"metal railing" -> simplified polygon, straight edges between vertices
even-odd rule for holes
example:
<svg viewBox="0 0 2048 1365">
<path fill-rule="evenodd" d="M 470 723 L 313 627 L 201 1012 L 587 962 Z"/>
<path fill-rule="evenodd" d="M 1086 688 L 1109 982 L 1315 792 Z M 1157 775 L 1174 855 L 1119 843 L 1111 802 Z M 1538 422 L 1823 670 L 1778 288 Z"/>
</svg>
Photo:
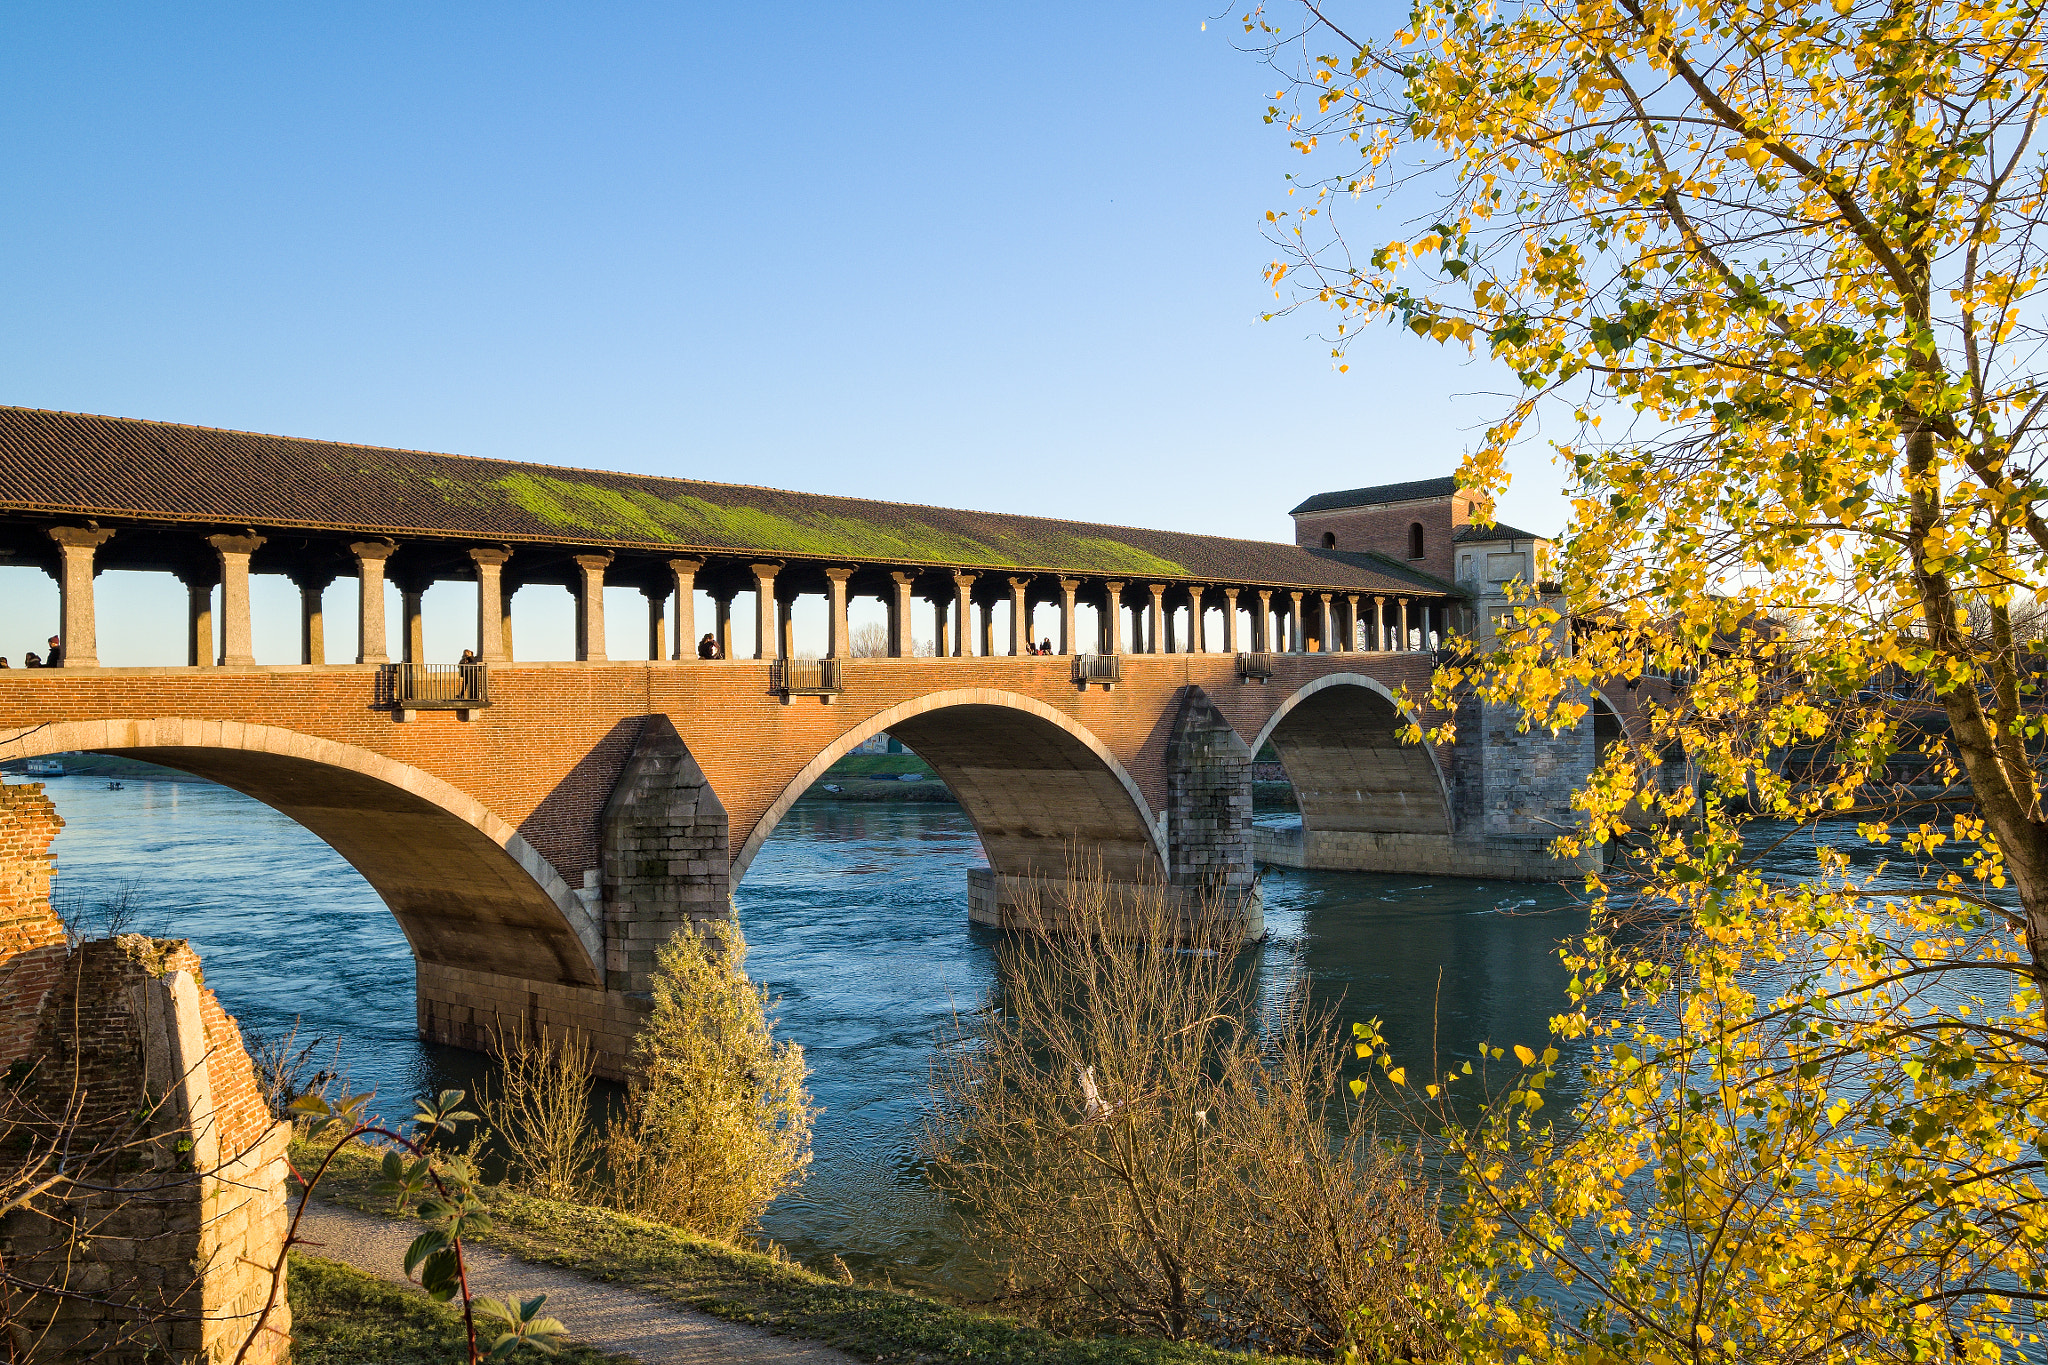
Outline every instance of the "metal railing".
<svg viewBox="0 0 2048 1365">
<path fill-rule="evenodd" d="M 771 661 L 770 690 L 783 695 L 835 695 L 842 691 L 843 660 L 836 658 L 823 659 L 777 659 Z"/>
<path fill-rule="evenodd" d="M 1121 681 L 1120 654 L 1081 653 L 1073 656 L 1073 681 L 1083 686 L 1092 683 L 1108 685 Z"/>
<path fill-rule="evenodd" d="M 386 666 L 387 704 L 406 710 L 445 709 L 474 709 L 490 706 L 488 670 L 486 664 L 433 664 L 397 663 Z"/>
<path fill-rule="evenodd" d="M 1275 655 L 1268 652 L 1241 652 L 1236 655 L 1236 675 L 1240 681 L 1255 681 L 1263 682 L 1273 676 Z"/>
</svg>

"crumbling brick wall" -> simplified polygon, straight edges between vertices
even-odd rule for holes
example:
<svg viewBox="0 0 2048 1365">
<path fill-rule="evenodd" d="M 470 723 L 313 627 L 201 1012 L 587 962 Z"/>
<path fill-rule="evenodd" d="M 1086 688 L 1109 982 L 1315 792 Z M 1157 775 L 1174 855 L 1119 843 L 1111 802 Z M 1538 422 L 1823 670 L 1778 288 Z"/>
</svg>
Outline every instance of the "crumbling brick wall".
<svg viewBox="0 0 2048 1365">
<path fill-rule="evenodd" d="M 288 1124 L 273 1122 L 235 1023 L 203 983 L 199 958 L 186 942 L 128 935 L 64 951 L 60 925 L 49 970 L 48 846 L 56 818 L 38 789 L 0 786 L 0 888 L 15 898 L 0 904 L 13 933 L 0 950 L 0 982 L 42 982 L 32 1024 L 5 1036 L 15 1053 L 15 1083 L 0 1099 L 10 1142 L 0 1173 L 0 1193 L 67 1175 L 0 1219 L 0 1252 L 12 1276 L 5 1323 L 13 1356 L 39 1360 L 223 1362 L 235 1357 L 271 1291 L 271 1271 L 280 1261 L 286 1225 Z M 289 1309 L 281 1300 L 246 1359 L 264 1365 L 288 1359 Z M 24 985 L 4 1002 L 18 1007 Z"/>
<path fill-rule="evenodd" d="M 49 901 L 53 863 L 48 850 L 63 823 L 40 784 L 0 785 L 0 1069 L 28 1057 L 42 1003 L 58 978 L 67 953 L 65 930 Z"/>
</svg>

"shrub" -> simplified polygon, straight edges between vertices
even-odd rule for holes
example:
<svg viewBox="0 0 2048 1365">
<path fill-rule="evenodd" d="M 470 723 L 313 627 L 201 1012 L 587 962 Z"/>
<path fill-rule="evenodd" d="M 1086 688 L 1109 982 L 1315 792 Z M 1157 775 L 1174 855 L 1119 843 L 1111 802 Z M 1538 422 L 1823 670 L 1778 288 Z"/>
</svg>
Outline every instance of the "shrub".
<svg viewBox="0 0 2048 1365">
<path fill-rule="evenodd" d="M 480 1090 L 480 1107 L 487 1125 L 503 1142 L 514 1176 L 532 1192 L 543 1198 L 580 1199 L 591 1191 L 595 1150 L 589 1114 L 593 1078 L 591 1050 L 579 1033 L 526 1029 L 523 1019 L 517 1031 L 493 1028 L 492 1051 L 499 1063 L 495 1079 L 486 1080 Z"/>
<path fill-rule="evenodd" d="M 814 1108 L 804 1082 L 806 1070 L 800 1046 L 774 1042 L 767 1016 L 768 996 L 744 976 L 745 940 L 730 922 L 718 921 L 675 935 L 660 949 L 652 982 L 653 1012 L 635 1043 L 635 1065 L 623 1116 L 606 1130 L 605 1148 L 617 1207 L 726 1241 L 750 1227 L 776 1195 L 798 1183 L 809 1162 Z"/>
<path fill-rule="evenodd" d="M 1028 909 L 1054 932 L 1013 940 L 1000 951 L 1000 987 L 943 1054 L 934 1083 L 941 1104 L 929 1140 L 937 1179 L 969 1209 L 971 1233 L 1020 1299 L 1053 1325 L 1328 1356 L 1356 1348 L 1363 1359 L 1434 1354 L 1437 1347 L 1410 1286 L 1436 1287 L 1442 1244 L 1432 1202 L 1343 1098 L 1343 1045 L 1330 1012 L 1310 1007 L 1301 989 L 1265 1009 L 1241 954 L 1236 915 L 1215 904 L 1184 910 L 1158 888 L 1133 893 L 1080 875 L 1058 888 L 1056 919 Z"/>
</svg>

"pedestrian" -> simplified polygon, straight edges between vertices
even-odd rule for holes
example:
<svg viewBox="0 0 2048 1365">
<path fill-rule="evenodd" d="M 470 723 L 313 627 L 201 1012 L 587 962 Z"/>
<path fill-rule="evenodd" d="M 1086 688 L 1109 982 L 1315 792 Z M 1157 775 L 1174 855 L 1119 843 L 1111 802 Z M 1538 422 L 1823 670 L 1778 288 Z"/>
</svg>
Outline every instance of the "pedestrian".
<svg viewBox="0 0 2048 1365">
<path fill-rule="evenodd" d="M 473 650 L 465 649 L 462 653 L 459 663 L 464 666 L 475 665 L 478 661 Z"/>
<path fill-rule="evenodd" d="M 1041 641 L 1039 653 L 1044 656 L 1051 656 L 1053 653 L 1049 638 Z"/>
<path fill-rule="evenodd" d="M 719 658 L 719 650 L 717 642 L 713 633 L 707 632 L 701 638 L 697 647 L 698 658 L 705 660 L 713 660 Z"/>
<path fill-rule="evenodd" d="M 53 634 L 48 641 L 48 651 L 42 666 L 47 667 L 61 667 L 63 652 L 60 637 Z"/>
<path fill-rule="evenodd" d="M 33 651 L 28 651 L 25 656 L 24 667 L 29 668 L 39 668 L 43 666 L 40 656 Z"/>
<path fill-rule="evenodd" d="M 6 669 L 12 667 L 6 656 L 0 656 L 0 669 Z"/>
</svg>

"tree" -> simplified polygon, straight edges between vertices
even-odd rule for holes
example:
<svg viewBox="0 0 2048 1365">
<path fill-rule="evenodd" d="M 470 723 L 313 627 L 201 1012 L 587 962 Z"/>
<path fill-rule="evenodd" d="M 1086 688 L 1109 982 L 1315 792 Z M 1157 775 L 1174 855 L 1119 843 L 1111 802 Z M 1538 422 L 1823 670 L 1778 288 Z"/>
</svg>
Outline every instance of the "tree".
<svg viewBox="0 0 2048 1365">
<path fill-rule="evenodd" d="M 717 1239 L 731 1239 L 750 1227 L 776 1196 L 800 1182 L 811 1157 L 812 1105 L 801 1046 L 774 1042 L 767 1014 L 771 999 L 745 977 L 745 942 L 732 922 L 719 920 L 677 932 L 659 950 L 652 982 L 653 1011 L 634 1043 L 634 1065 L 624 1116 L 607 1128 L 606 1149 L 614 1197 L 621 1207 Z"/>
<path fill-rule="evenodd" d="M 1344 159 L 1274 222 L 1282 306 L 1331 305 L 1339 360 L 1368 321 L 1388 321 L 1488 360 L 1518 385 L 1460 472 L 1481 497 L 1503 490 L 1507 451 L 1552 420 L 1575 511 L 1556 565 L 1582 629 L 1511 632 L 1484 658 L 1436 673 L 1436 702 L 1468 689 L 1521 704 L 1533 725 L 1577 724 L 1593 689 L 1656 675 L 1693 683 L 1649 698 L 1642 730 L 1610 748 L 1580 798 L 1584 840 L 1634 849 L 1592 882 L 1601 928 L 1572 950 L 1576 990 L 1553 1049 L 1526 1051 L 1505 1112 L 1467 1138 L 1471 1331 L 1540 1358 L 1989 1359 L 2028 1330 L 2026 1304 L 2048 1298 L 2041 1262 L 2048 1111 L 2041 987 L 2048 974 L 2048 825 L 2041 802 L 2041 642 L 2017 614 L 2048 568 L 2039 284 L 2044 163 L 2035 141 L 2048 71 L 2039 3 L 1849 0 L 1794 7 L 1712 0 L 1418 0 L 1398 34 L 1364 39 L 1351 16 L 1310 2 L 1291 28 L 1256 10 L 1246 26 L 1290 82 L 1270 111 L 1303 154 Z M 1590 1295 L 1583 1319 L 1517 1304 L 1499 1276 L 1519 1268 L 1565 1278 Z M 1352 197 L 1424 212 L 1400 233 L 1354 251 L 1346 231 Z M 1567 1051 L 1583 1059 L 1585 1089 L 1568 1126 L 1544 1127 L 1537 1113 Z M 1660 790 L 1657 761 L 1679 747 L 1700 772 L 1700 800 Z M 1792 832 L 1817 846 L 1800 874 L 1760 869 L 1760 853 Z M 1902 863 L 1872 869 L 1851 860 L 1851 845 L 1897 848 Z M 1640 920 L 1661 913 L 1682 933 L 1643 936 Z"/>
</svg>

